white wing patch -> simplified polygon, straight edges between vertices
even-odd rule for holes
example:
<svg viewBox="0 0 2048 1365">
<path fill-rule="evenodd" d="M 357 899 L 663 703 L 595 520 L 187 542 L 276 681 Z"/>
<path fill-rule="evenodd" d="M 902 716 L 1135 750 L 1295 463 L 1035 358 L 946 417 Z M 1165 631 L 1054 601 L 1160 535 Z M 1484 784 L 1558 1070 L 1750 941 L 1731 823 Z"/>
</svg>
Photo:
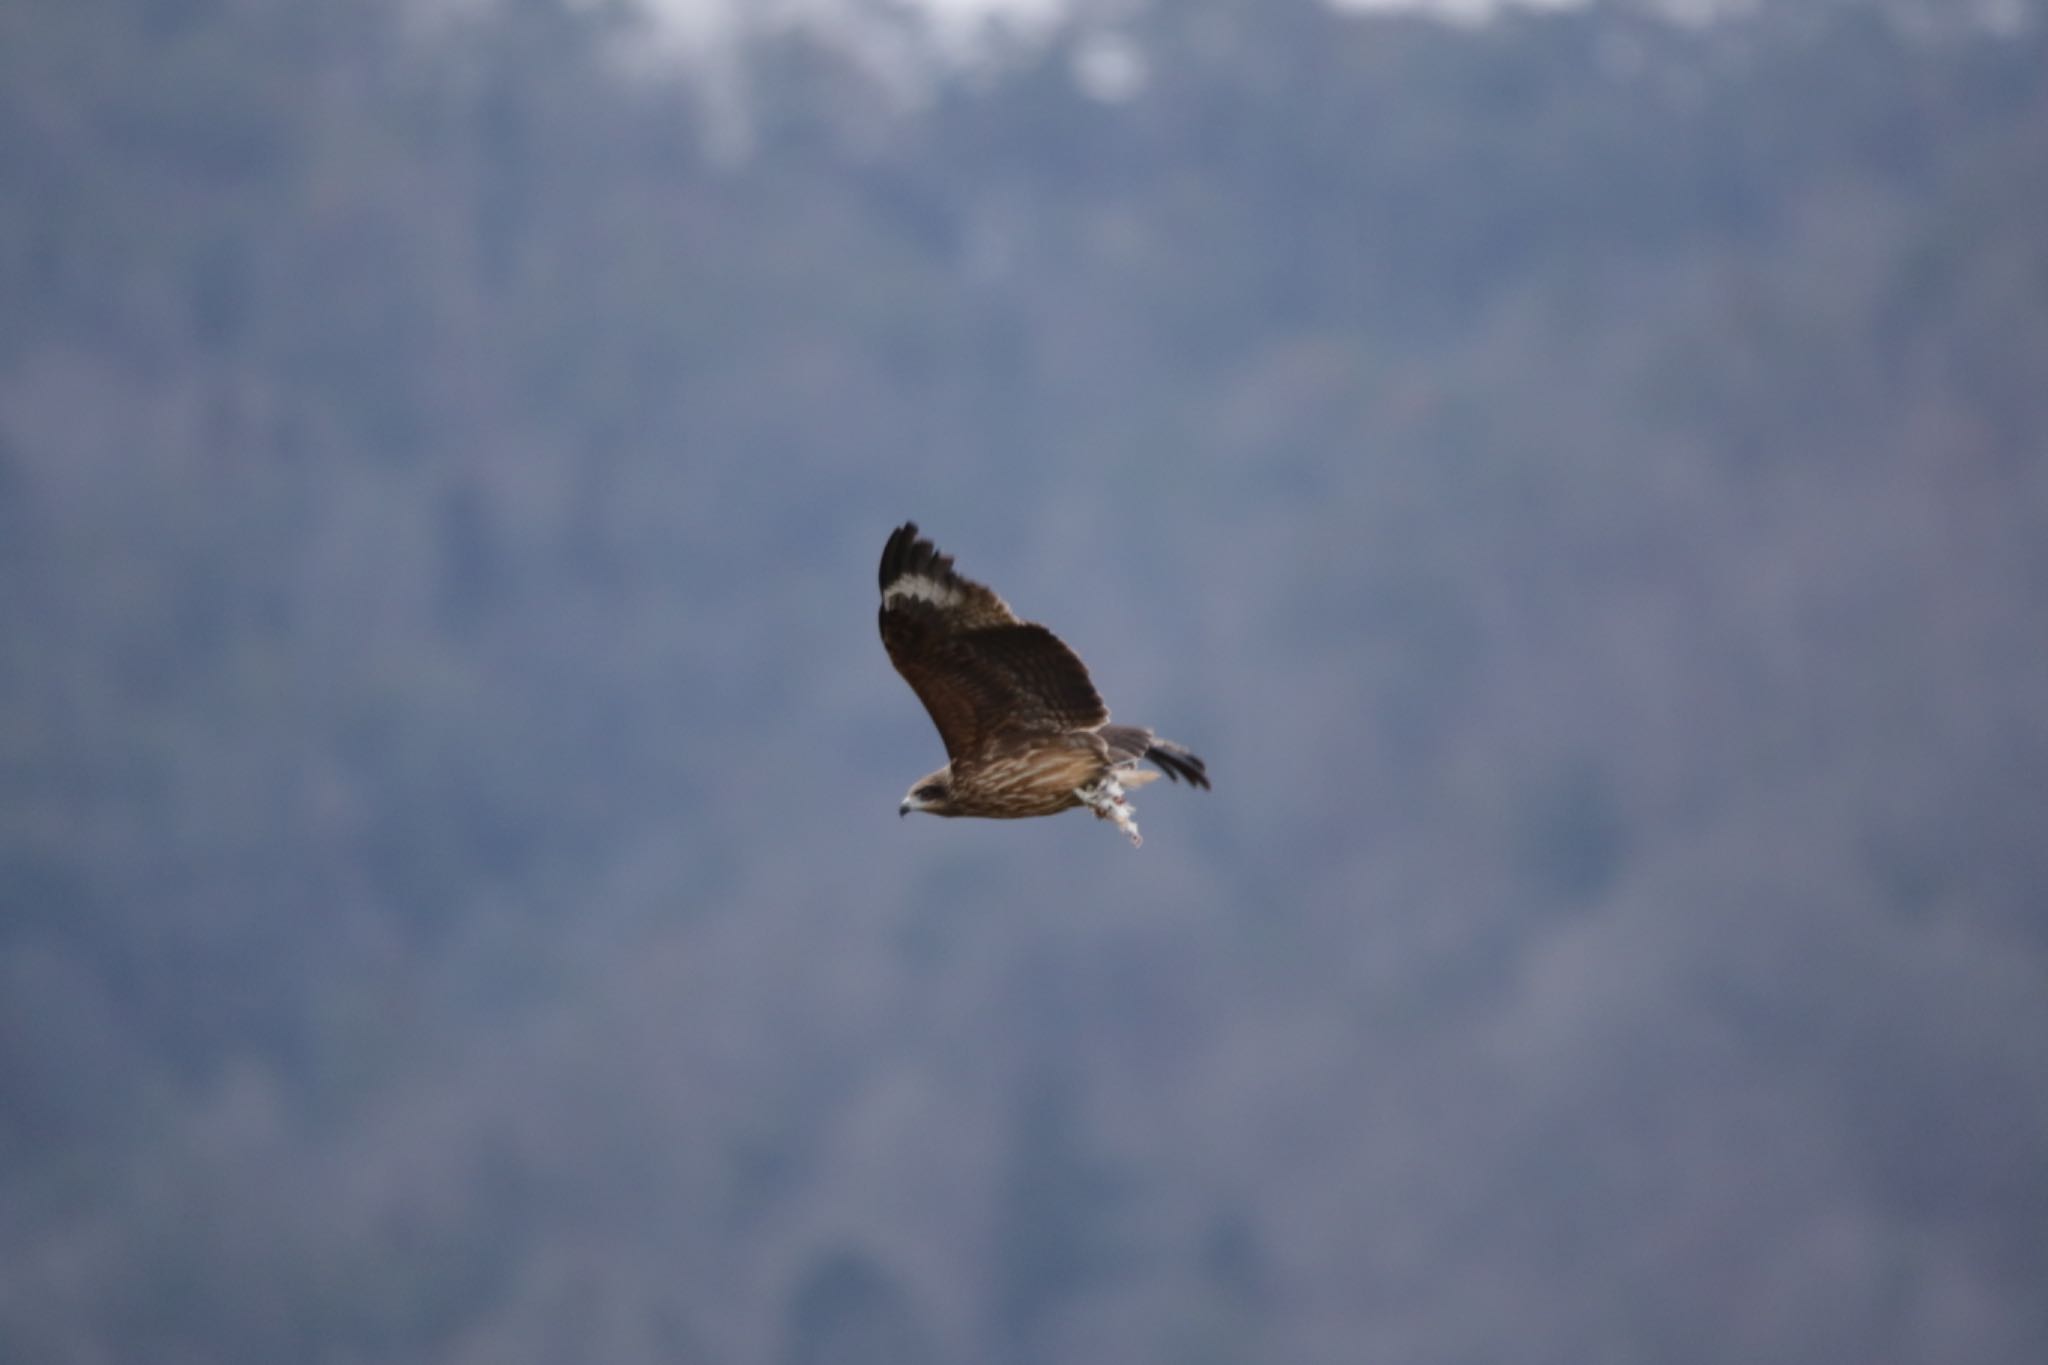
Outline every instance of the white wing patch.
<svg viewBox="0 0 2048 1365">
<path fill-rule="evenodd" d="M 905 599 L 925 602 L 939 608 L 957 607 L 964 599 L 964 593 L 959 589 L 933 579 L 907 574 L 893 582 L 883 594 L 884 605 Z"/>
</svg>

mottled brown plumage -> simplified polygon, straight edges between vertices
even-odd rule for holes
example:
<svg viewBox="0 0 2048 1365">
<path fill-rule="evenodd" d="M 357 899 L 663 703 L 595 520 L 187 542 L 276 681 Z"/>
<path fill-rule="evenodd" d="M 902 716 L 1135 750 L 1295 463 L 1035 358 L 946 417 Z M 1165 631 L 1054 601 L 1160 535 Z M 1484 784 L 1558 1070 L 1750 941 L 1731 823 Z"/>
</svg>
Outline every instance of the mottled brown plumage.
<svg viewBox="0 0 2048 1365">
<path fill-rule="evenodd" d="M 955 572 L 952 562 L 908 522 L 891 534 L 880 559 L 880 633 L 890 658 L 928 710 L 941 736 L 950 763 L 913 786 L 900 808 L 950 816 L 1017 818 L 1048 815 L 1085 804 L 1139 840 L 1123 790 L 1157 778 L 1136 765 L 1148 759 L 1171 779 L 1209 787 L 1203 760 L 1141 727 L 1108 725 L 1109 713 L 1079 658 L 1046 627 L 1020 620 L 994 591 Z"/>
</svg>

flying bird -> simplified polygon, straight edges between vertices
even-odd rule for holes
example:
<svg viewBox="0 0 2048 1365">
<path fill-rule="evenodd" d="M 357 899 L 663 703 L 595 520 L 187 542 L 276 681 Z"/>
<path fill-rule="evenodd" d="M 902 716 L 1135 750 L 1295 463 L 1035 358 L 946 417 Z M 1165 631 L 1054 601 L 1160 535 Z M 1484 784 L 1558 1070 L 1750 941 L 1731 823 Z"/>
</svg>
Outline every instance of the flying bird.
<svg viewBox="0 0 2048 1365">
<path fill-rule="evenodd" d="M 891 533 L 880 560 L 880 634 L 890 659 L 926 707 L 943 741 L 950 762 L 913 785 L 898 809 L 947 816 L 1018 818 L 1044 816 L 1083 806 L 1117 825 L 1137 847 L 1142 841 L 1126 792 L 1160 776 L 1206 789 L 1210 786 L 1203 760 L 1143 727 L 1108 724 L 1110 714 L 1078 656 L 1045 626 L 1020 620 L 993 590 L 961 575 L 911 521 Z M 1140 760 L 1150 760 L 1160 772 L 1141 769 Z"/>
</svg>

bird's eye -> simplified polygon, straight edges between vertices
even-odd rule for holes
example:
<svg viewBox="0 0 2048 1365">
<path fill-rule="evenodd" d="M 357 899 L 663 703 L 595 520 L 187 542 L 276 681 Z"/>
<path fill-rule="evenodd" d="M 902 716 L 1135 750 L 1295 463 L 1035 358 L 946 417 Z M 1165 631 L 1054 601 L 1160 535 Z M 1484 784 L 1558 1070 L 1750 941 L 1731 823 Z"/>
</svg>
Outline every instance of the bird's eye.
<svg viewBox="0 0 2048 1365">
<path fill-rule="evenodd" d="M 942 794 L 942 788 L 936 785 L 926 785 L 917 790 L 916 795 L 920 800 L 929 801 L 938 799 Z"/>
</svg>

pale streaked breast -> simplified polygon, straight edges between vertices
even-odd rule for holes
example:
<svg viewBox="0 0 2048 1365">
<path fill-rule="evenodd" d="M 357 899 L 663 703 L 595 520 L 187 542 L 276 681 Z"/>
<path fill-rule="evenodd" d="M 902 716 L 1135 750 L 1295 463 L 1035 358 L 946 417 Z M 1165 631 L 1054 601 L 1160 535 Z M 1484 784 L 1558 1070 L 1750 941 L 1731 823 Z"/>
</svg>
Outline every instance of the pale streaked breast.
<svg viewBox="0 0 2048 1365">
<path fill-rule="evenodd" d="M 998 757 L 973 766 L 967 774 L 956 774 L 955 799 L 970 813 L 999 818 L 1020 818 L 1057 813 L 1078 804 L 1074 790 L 1097 776 L 1104 766 L 1100 756 L 1085 748 L 1057 744 Z"/>
</svg>

